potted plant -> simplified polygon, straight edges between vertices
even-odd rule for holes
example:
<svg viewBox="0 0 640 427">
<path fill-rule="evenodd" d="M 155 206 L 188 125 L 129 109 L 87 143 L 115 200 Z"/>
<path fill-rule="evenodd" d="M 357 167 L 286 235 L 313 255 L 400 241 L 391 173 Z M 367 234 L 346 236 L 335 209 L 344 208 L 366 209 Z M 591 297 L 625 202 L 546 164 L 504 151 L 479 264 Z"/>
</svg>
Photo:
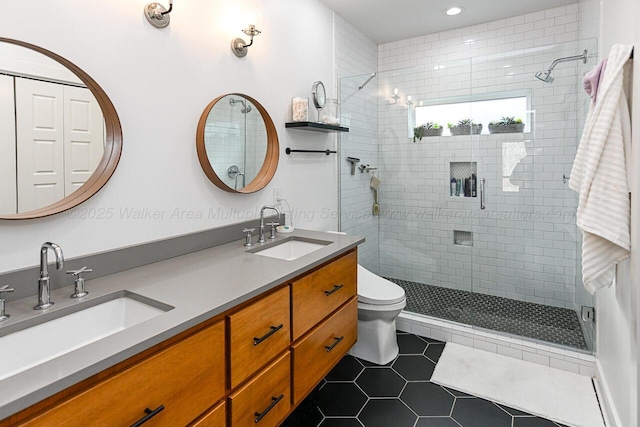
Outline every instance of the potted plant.
<svg viewBox="0 0 640 427">
<path fill-rule="evenodd" d="M 474 135 L 482 133 L 482 124 L 478 124 L 474 123 L 472 119 L 465 119 L 460 121 L 455 125 L 451 124 L 453 123 L 448 123 L 448 127 L 450 131 L 452 136 L 463 135 Z"/>
<path fill-rule="evenodd" d="M 523 133 L 525 125 L 520 118 L 516 119 L 513 117 L 502 117 L 501 120 L 489 123 L 488 127 L 490 134 L 499 133 Z"/>
<path fill-rule="evenodd" d="M 434 122 L 427 122 L 413 129 L 414 132 L 413 142 L 416 142 L 416 138 L 420 140 L 424 137 L 435 136 L 441 136 L 443 132 L 443 128 L 438 123 Z"/>
</svg>

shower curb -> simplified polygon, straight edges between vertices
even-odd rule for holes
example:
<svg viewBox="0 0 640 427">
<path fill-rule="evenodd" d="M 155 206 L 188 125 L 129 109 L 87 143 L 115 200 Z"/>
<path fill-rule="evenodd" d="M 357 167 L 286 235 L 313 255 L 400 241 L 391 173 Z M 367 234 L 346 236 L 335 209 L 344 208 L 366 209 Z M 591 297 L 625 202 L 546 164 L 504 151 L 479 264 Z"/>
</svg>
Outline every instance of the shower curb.
<svg viewBox="0 0 640 427">
<path fill-rule="evenodd" d="M 507 334 L 485 330 L 427 316 L 402 312 L 396 320 L 396 327 L 398 331 L 408 332 L 424 337 L 447 342 L 451 342 L 535 363 L 541 365 L 559 369 L 593 378 L 596 374 L 595 357 L 590 353 L 578 351 L 547 344 L 543 344 L 535 340 L 519 337 L 515 337 Z"/>
</svg>

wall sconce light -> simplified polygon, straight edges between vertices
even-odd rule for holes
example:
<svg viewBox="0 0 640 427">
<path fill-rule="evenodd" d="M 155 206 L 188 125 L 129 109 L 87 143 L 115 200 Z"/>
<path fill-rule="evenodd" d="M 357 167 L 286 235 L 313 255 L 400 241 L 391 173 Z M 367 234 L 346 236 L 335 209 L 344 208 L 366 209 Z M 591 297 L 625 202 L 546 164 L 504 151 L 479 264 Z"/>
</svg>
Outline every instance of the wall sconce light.
<svg viewBox="0 0 640 427">
<path fill-rule="evenodd" d="M 246 35 L 250 36 L 250 40 L 249 44 L 246 44 L 244 39 L 240 38 L 236 38 L 232 40 L 231 44 L 231 48 L 234 54 L 238 57 L 242 57 L 246 56 L 248 52 L 248 48 L 253 44 L 253 38 L 261 33 L 261 31 L 257 29 L 255 25 L 251 24 L 248 27 L 242 30 Z"/>
<path fill-rule="evenodd" d="M 407 99 L 406 104 L 406 105 L 410 107 L 414 104 L 412 98 L 412 97 L 413 96 L 409 95 L 405 98 Z"/>
<path fill-rule="evenodd" d="M 393 104 L 397 104 L 397 102 L 400 97 L 399 93 L 399 89 L 398 88 L 394 88 L 393 91 L 392 99 L 394 100 Z"/>
<path fill-rule="evenodd" d="M 157 28 L 164 28 L 168 26 L 170 22 L 170 18 L 169 14 L 172 10 L 173 4 L 173 0 L 169 0 L 169 8 L 168 10 L 163 6 L 159 3 L 155 2 L 149 3 L 145 6 L 144 10 L 144 14 L 148 22 L 153 26 Z"/>
</svg>

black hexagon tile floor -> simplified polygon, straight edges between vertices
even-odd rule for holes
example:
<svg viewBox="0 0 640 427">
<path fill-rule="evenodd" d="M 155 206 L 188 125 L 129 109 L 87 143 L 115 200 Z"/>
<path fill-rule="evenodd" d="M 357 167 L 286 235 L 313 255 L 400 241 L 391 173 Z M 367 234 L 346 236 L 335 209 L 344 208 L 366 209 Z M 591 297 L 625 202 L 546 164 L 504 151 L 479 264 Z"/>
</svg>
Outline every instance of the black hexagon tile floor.
<svg viewBox="0 0 640 427">
<path fill-rule="evenodd" d="M 282 427 L 497 427 L 557 427 L 562 425 L 499 404 L 431 383 L 430 378 L 444 348 L 445 343 L 405 333 L 398 333 L 400 355 L 392 362 L 383 367 L 346 355 L 282 425 Z"/>
</svg>

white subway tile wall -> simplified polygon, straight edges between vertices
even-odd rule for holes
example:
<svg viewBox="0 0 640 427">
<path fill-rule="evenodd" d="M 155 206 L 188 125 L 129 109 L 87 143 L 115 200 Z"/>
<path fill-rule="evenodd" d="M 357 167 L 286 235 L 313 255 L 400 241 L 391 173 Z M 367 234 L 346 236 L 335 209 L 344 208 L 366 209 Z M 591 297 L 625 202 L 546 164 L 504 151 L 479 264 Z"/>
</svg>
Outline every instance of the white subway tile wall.
<svg viewBox="0 0 640 427">
<path fill-rule="evenodd" d="M 245 184 L 248 184 L 255 178 L 263 163 L 266 155 L 266 128 L 259 111 L 250 101 L 237 96 L 229 96 L 221 99 L 212 109 L 207 119 L 205 127 L 205 148 L 211 164 L 220 179 L 231 188 L 236 188 L 236 179 L 230 177 L 227 171 L 230 166 L 236 165 L 245 176 Z M 244 102 L 251 108 L 246 114 L 242 113 L 243 106 L 239 101 L 232 106 L 228 100 L 233 98 Z M 241 175 L 237 177 L 237 189 L 242 188 L 243 180 Z"/>
<path fill-rule="evenodd" d="M 562 178 L 570 174 L 577 143 L 579 105 L 585 98 L 578 85 L 586 65 L 577 62 L 563 63 L 553 71 L 555 82 L 549 85 L 534 78 L 535 72 L 547 69 L 555 58 L 581 54 L 586 44 L 578 40 L 578 8 L 576 4 L 465 28 L 378 45 L 378 142 L 382 184 L 380 191 L 380 274 L 389 277 L 484 293 L 554 306 L 577 309 L 576 285 L 579 239 L 575 221 L 576 196 Z M 524 91 L 529 94 L 531 111 L 523 120 L 532 124 L 531 133 L 422 138 L 417 144 L 412 142 L 408 120 L 408 95 L 414 104 L 421 101 L 482 94 L 507 91 Z M 478 177 L 486 180 L 486 209 L 481 211 L 479 198 L 450 197 L 450 166 L 451 162 L 477 162 Z M 454 245 L 453 230 L 473 231 L 473 247 Z M 401 98 L 394 104 L 391 96 L 397 87 Z"/>
<path fill-rule="evenodd" d="M 372 167 L 379 167 L 377 136 L 378 109 L 377 98 L 377 78 L 372 79 L 361 91 L 359 87 L 377 70 L 377 45 L 362 34 L 338 15 L 335 15 L 336 62 L 340 97 L 341 121 L 342 126 L 349 127 L 350 131 L 339 135 L 340 143 L 339 160 L 341 169 L 341 230 L 351 235 L 363 236 L 366 240 L 359 248 L 359 263 L 375 273 L 379 273 L 379 232 L 378 227 L 379 217 L 372 215 L 373 192 L 370 188 L 371 173 L 362 173 L 357 168 L 355 174 L 351 176 L 351 166 L 346 157 L 360 158 L 362 164 L 368 164 Z"/>
</svg>

